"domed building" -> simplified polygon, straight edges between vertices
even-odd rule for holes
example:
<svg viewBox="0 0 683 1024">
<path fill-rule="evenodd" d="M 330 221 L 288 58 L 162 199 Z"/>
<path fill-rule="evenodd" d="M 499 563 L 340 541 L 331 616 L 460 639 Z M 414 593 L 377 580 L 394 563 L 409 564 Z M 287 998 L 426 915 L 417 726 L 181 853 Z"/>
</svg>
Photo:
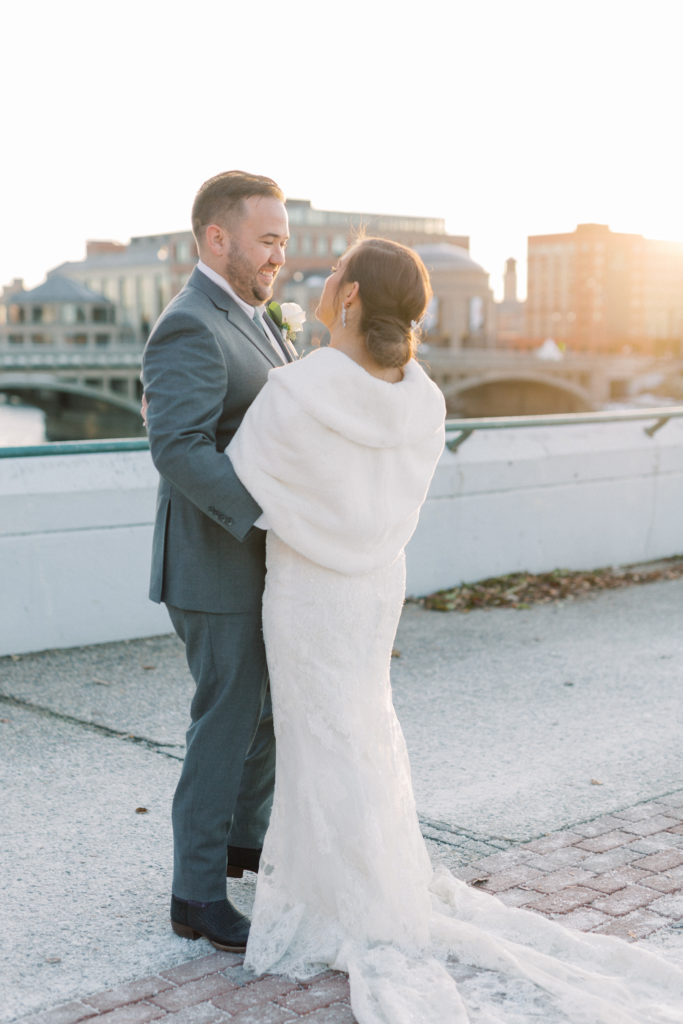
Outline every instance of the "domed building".
<svg viewBox="0 0 683 1024">
<path fill-rule="evenodd" d="M 434 297 L 430 305 L 424 328 L 425 340 L 431 345 L 452 349 L 492 347 L 495 343 L 495 309 L 493 295 L 489 285 L 489 274 L 472 259 L 467 248 L 445 242 L 419 245 L 415 247 L 429 271 Z"/>
</svg>

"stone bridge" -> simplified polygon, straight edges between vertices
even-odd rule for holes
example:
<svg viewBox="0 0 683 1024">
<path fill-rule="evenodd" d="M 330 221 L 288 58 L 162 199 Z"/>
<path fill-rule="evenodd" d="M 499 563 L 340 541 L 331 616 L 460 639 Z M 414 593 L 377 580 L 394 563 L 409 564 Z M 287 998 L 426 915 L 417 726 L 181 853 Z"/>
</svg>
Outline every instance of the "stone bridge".
<svg viewBox="0 0 683 1024">
<path fill-rule="evenodd" d="M 664 378 L 683 374 L 683 359 L 630 356 L 614 356 L 568 353 L 558 360 L 542 359 L 535 353 L 487 349 L 447 349 L 424 345 L 420 350 L 420 359 L 446 395 L 449 415 L 463 417 L 525 415 L 590 411 L 602 408 L 611 401 L 627 401 L 640 393 L 656 388 Z M 141 388 L 139 377 L 141 353 L 136 351 L 26 353 L 0 352 L 0 392 L 22 397 L 24 401 L 50 411 L 58 402 L 63 406 L 93 404 L 138 413 Z"/>
<path fill-rule="evenodd" d="M 140 354 L 138 350 L 133 352 L 67 352 L 63 351 L 22 353 L 0 352 L 0 401 L 17 401 L 41 410 L 45 415 L 45 434 L 52 441 L 139 436 L 142 431 L 140 413 Z"/>
<path fill-rule="evenodd" d="M 57 406 L 108 409 L 139 413 L 141 386 L 139 381 L 141 353 L 137 350 L 133 352 L 38 352 L 24 353 L 0 352 L 0 392 L 21 398 L 24 402 L 52 412 Z"/>
<path fill-rule="evenodd" d="M 534 352 L 507 351 L 496 349 L 443 349 L 425 345 L 420 350 L 420 360 L 446 395 L 449 416 L 465 417 L 525 415 L 590 411 L 602 408 L 611 401 L 626 401 L 641 393 L 654 389 L 666 378 L 683 374 L 683 360 L 633 356 L 615 356 L 568 353 L 555 360 L 541 358 Z"/>
</svg>

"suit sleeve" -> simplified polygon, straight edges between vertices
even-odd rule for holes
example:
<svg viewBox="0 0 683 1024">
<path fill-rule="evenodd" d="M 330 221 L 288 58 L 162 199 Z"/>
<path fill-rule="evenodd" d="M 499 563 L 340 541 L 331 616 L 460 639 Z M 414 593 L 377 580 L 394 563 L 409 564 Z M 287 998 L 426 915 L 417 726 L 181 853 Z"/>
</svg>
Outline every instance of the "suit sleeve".
<svg viewBox="0 0 683 1024">
<path fill-rule="evenodd" d="M 240 541 L 248 534 L 261 510 L 237 477 L 230 461 L 217 447 L 216 433 L 229 383 L 229 373 L 222 349 L 211 332 L 200 320 L 178 313 L 167 316 L 152 332 L 143 357 L 143 384 L 149 405 L 147 417 L 151 455 L 158 472 L 207 515 Z"/>
</svg>

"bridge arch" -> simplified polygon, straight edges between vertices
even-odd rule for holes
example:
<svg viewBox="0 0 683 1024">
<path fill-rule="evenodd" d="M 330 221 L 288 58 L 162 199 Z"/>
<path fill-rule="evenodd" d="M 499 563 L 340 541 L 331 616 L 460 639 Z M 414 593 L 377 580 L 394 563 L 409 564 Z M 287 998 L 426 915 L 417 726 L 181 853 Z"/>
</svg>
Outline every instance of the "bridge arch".
<svg viewBox="0 0 683 1024">
<path fill-rule="evenodd" d="M 489 374 L 453 381 L 442 385 L 449 415 L 474 418 L 489 416 L 534 415 L 590 411 L 594 411 L 595 405 L 587 391 L 574 383 L 549 374 L 521 372 L 507 372 L 499 374 Z"/>
<path fill-rule="evenodd" d="M 139 401 L 101 389 L 64 381 L 52 378 L 44 378 L 37 375 L 18 376 L 7 374 L 0 381 L 0 392 L 23 399 L 28 403 L 46 411 L 53 411 L 56 404 L 79 405 L 84 409 L 96 407 L 105 411 L 110 408 L 139 415 L 140 409 Z M 59 395 L 66 397 L 67 401 L 60 403 Z M 70 397 L 74 400 L 67 402 Z"/>
</svg>

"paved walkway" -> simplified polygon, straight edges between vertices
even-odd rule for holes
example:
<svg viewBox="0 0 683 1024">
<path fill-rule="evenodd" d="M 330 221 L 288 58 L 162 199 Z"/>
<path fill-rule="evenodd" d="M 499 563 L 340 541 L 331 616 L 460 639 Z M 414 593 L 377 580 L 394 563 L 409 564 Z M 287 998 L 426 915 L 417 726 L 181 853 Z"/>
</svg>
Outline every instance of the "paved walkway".
<svg viewBox="0 0 683 1024">
<path fill-rule="evenodd" d="M 398 635 L 394 674 L 396 702 L 410 747 L 422 826 L 433 860 L 508 902 L 566 922 L 581 930 L 612 933 L 662 951 L 683 963 L 683 777 L 680 680 L 682 580 L 522 612 L 484 611 L 460 617 L 407 606 Z M 0 1019 L 28 1024 L 71 1024 L 96 1018 L 109 1024 L 140 1024 L 161 1018 L 181 1024 L 308 1022 L 312 1024 L 352 1024 L 346 977 L 330 971 L 303 985 L 272 977 L 257 980 L 243 970 L 241 956 L 214 952 L 205 940 L 191 943 L 173 936 L 168 927 L 169 805 L 181 753 L 188 684 L 180 647 L 172 636 L 0 660 L 0 770 L 6 831 L 0 857 L 0 904 L 10 917 L 0 931 L 3 995 Z M 246 910 L 253 898 L 253 876 L 230 883 L 230 896 Z"/>
<path fill-rule="evenodd" d="M 657 934 L 666 943 L 675 932 L 683 932 L 683 789 L 664 799 L 655 800 L 554 833 L 490 856 L 457 873 L 463 879 L 496 894 L 509 905 L 525 907 L 581 930 L 617 935 L 628 942 Z M 224 1021 L 234 1024 L 285 1024 L 302 1020 L 312 1024 L 355 1024 L 349 1005 L 348 983 L 344 974 L 328 971 L 303 984 L 270 975 L 257 980 L 243 969 L 241 955 L 216 952 L 176 967 L 24 1018 L 26 1024 L 72 1024 L 96 1018 L 104 1024 L 141 1024 L 163 1018 L 167 1024 L 211 1024 Z"/>
</svg>

